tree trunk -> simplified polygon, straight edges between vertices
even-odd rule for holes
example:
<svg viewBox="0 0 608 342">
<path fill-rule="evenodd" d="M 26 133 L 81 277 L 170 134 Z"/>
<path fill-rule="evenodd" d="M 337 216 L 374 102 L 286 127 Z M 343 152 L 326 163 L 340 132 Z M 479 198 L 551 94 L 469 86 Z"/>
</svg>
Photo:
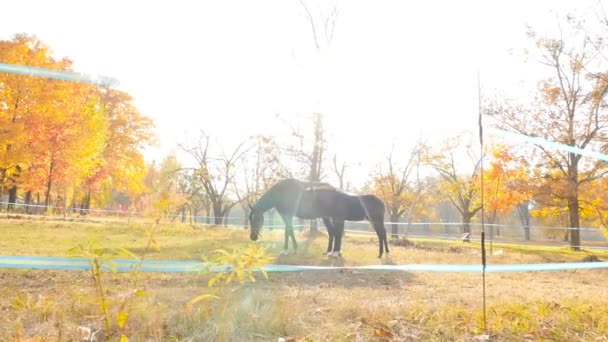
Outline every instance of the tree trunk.
<svg viewBox="0 0 608 342">
<path fill-rule="evenodd" d="M 578 198 L 574 196 L 568 199 L 568 204 L 570 220 L 570 225 L 569 229 L 570 233 L 570 244 L 572 249 L 579 252 L 581 243 L 580 238 L 580 232 L 579 228 L 580 222 Z"/>
<path fill-rule="evenodd" d="M 212 204 L 214 205 L 213 206 L 214 224 L 220 226 L 222 223 L 223 214 L 222 213 L 222 203 L 218 202 L 216 202 Z"/>
<path fill-rule="evenodd" d="M 311 170 L 310 169 L 309 180 L 312 181 L 320 181 L 322 165 L 323 147 L 323 132 L 322 119 L 321 114 L 315 112 L 314 117 L 314 143 L 312 155 Z M 311 232 L 318 232 L 318 222 L 316 219 L 310 221 L 310 228 Z"/>
<path fill-rule="evenodd" d="M 197 223 L 197 219 L 198 211 L 197 207 L 190 207 L 190 225 L 192 226 L 196 224 Z"/>
<path fill-rule="evenodd" d="M 9 189 L 8 198 L 8 202 L 7 211 L 14 211 L 17 198 L 17 187 L 15 184 L 13 187 Z"/>
<path fill-rule="evenodd" d="M 223 218 L 223 223 L 224 227 L 227 227 L 229 224 L 229 217 L 231 210 L 231 208 L 227 208 L 229 209 L 226 209 L 222 216 Z"/>
<path fill-rule="evenodd" d="M 0 203 L 4 202 L 3 201 L 4 189 L 4 181 L 6 169 L 0 169 Z"/>
<path fill-rule="evenodd" d="M 32 202 L 32 194 L 31 190 L 26 192 L 24 201 L 25 203 L 25 210 L 26 214 L 30 214 L 31 213 L 30 206 Z"/>
<path fill-rule="evenodd" d="M 524 228 L 525 240 L 528 241 L 531 239 L 530 228 L 530 226 L 528 225 L 524 225 Z"/>
<path fill-rule="evenodd" d="M 517 206 L 517 210 L 524 229 L 525 240 L 528 241 L 531 239 L 530 228 L 530 211 L 529 209 L 530 201 L 527 200 Z"/>
<path fill-rule="evenodd" d="M 243 207 L 243 226 L 246 230 L 249 226 L 249 217 L 250 211 L 248 207 L 249 206 L 244 206 L 246 207 Z"/>
<path fill-rule="evenodd" d="M 46 187 L 45 198 L 45 206 L 47 211 L 48 211 L 50 203 L 50 195 L 52 187 L 52 178 L 54 166 L 54 162 L 52 160 L 49 167 L 49 170 Z"/>
<path fill-rule="evenodd" d="M 88 190 L 85 196 L 82 201 L 81 206 L 81 215 L 86 215 L 89 213 L 91 197 L 91 192 L 92 191 Z"/>
<path fill-rule="evenodd" d="M 399 219 L 399 217 L 391 215 L 390 217 L 391 221 L 391 233 L 393 238 L 398 238 L 399 236 L 399 224 L 397 223 Z"/>
<path fill-rule="evenodd" d="M 8 204 L 9 202 L 7 209 L 10 210 L 14 210 L 15 208 L 15 204 L 17 200 L 17 192 L 18 188 L 17 184 L 17 180 L 20 176 L 22 170 L 20 166 L 16 165 L 18 166 L 15 166 L 15 173 L 11 176 L 11 180 L 13 184 L 13 185 L 9 191 Z"/>
<path fill-rule="evenodd" d="M 470 242 L 470 234 L 471 236 L 470 227 L 470 223 L 472 216 L 468 215 L 464 214 L 466 215 L 463 215 L 463 242 Z"/>
<path fill-rule="evenodd" d="M 39 207 L 41 203 L 40 196 L 40 192 L 37 192 L 36 195 L 36 203 L 37 207 L 35 208 L 39 209 L 41 207 Z M 36 212 L 39 213 L 39 211 Z"/>
<path fill-rule="evenodd" d="M 496 236 L 501 236 L 501 229 L 499 224 L 499 220 L 497 218 L 494 223 L 496 228 Z"/>
<path fill-rule="evenodd" d="M 205 216 L 206 214 L 205 222 L 208 226 L 211 222 L 211 207 L 210 203 L 206 203 L 205 206 Z"/>
</svg>

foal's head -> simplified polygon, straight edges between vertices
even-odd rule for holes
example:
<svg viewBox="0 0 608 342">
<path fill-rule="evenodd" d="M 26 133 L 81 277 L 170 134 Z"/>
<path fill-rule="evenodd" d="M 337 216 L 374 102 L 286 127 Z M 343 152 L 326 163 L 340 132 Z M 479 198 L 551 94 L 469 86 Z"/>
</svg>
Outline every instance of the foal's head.
<svg viewBox="0 0 608 342">
<path fill-rule="evenodd" d="M 254 207 L 250 206 L 249 223 L 250 221 L 250 238 L 252 241 L 256 241 L 259 237 L 260 235 L 260 231 L 264 221 L 263 213 L 260 211 L 255 209 Z"/>
</svg>

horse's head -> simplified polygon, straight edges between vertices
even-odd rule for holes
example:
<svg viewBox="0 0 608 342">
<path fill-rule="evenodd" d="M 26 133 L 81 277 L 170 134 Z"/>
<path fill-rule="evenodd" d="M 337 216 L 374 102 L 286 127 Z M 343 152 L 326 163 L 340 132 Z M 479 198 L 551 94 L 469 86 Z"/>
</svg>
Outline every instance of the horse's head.
<svg viewBox="0 0 608 342">
<path fill-rule="evenodd" d="M 250 204 L 250 212 L 249 216 L 250 228 L 250 238 L 252 241 L 256 241 L 259 237 L 260 235 L 260 231 L 264 221 L 263 213 L 259 210 L 257 210 L 253 207 Z"/>
</svg>

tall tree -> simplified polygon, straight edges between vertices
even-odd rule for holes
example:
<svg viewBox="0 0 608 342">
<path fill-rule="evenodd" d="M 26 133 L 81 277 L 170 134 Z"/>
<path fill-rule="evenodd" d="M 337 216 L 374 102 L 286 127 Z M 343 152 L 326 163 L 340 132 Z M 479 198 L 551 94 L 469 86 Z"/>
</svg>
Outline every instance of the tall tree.
<svg viewBox="0 0 608 342">
<path fill-rule="evenodd" d="M 373 183 L 367 187 L 381 198 L 387 204 L 387 209 L 391 222 L 391 232 L 394 237 L 398 237 L 399 231 L 399 226 L 398 222 L 405 213 L 409 222 L 413 208 L 419 200 L 425 189 L 418 172 L 421 162 L 422 153 L 424 146 L 421 142 L 417 142 L 410 150 L 408 155 L 404 160 L 403 164 L 395 160 L 394 145 L 384 164 L 380 165 L 373 176 Z"/>
<path fill-rule="evenodd" d="M 527 171 L 527 164 L 524 159 L 519 159 L 512 153 L 511 149 L 504 145 L 488 146 L 490 160 L 489 161 L 489 166 L 484 173 L 484 203 L 487 222 L 491 224 L 498 224 L 498 214 L 505 214 L 511 212 L 514 208 L 518 208 L 522 221 L 525 234 L 527 241 L 530 237 L 529 230 L 529 216 L 524 210 L 524 206 L 527 208 L 535 190 L 535 185 Z M 491 231 L 500 234 L 500 229 L 496 228 Z"/>
<path fill-rule="evenodd" d="M 326 150 L 326 141 L 324 137 L 324 133 L 323 122 L 321 113 L 314 113 L 312 118 L 313 120 L 313 131 L 312 140 L 306 138 L 311 135 L 302 134 L 299 127 L 295 127 L 289 123 L 286 124 L 291 128 L 292 137 L 295 139 L 295 144 L 288 145 L 286 148 L 286 154 L 292 158 L 295 162 L 297 170 L 294 172 L 290 172 L 290 175 L 312 181 L 319 181 L 323 180 L 325 176 L 324 171 L 324 154 Z M 311 220 L 311 231 L 317 231 L 317 220 Z M 309 141 L 311 142 L 312 148 L 310 148 Z"/>
<path fill-rule="evenodd" d="M 154 190 L 156 197 L 154 206 L 158 215 L 173 220 L 179 212 L 183 214 L 185 199 L 184 193 L 179 189 L 182 184 L 182 169 L 181 165 L 173 153 L 164 158 L 160 165 L 158 172 L 158 177 L 154 185 Z"/>
<path fill-rule="evenodd" d="M 30 129 L 35 132 L 36 138 L 32 140 L 30 147 L 33 154 L 32 167 L 44 169 L 45 206 L 49 206 L 54 183 L 64 187 L 72 183 L 77 183 L 89 176 L 101 161 L 101 147 L 105 138 L 105 126 L 106 122 L 97 104 L 86 95 L 90 93 L 90 86 L 71 82 L 53 80 L 47 82 L 45 99 L 37 104 L 35 108 L 36 114 L 30 122 Z M 65 65 L 64 70 L 69 68 Z M 63 198 L 64 204 L 67 199 Z"/>
<path fill-rule="evenodd" d="M 28 168 L 32 157 L 28 146 L 35 137 L 29 126 L 32 119 L 35 115 L 34 109 L 44 94 L 45 79 L 8 73 L 0 73 L 0 194 L 0 201 L 2 201 L 5 189 L 9 189 L 9 203 L 15 203 L 18 185 L 23 182 L 22 171 Z M 50 56 L 49 48 L 34 37 L 20 34 L 11 39 L 0 41 L 0 60 L 5 63 L 43 67 L 54 67 L 55 62 Z"/>
<path fill-rule="evenodd" d="M 230 198 L 229 193 L 231 186 L 235 180 L 237 164 L 245 152 L 244 143 L 239 144 L 230 154 L 222 153 L 221 157 L 212 156 L 209 148 L 211 139 L 206 133 L 201 132 L 201 136 L 196 146 L 186 147 L 180 144 L 180 148 L 191 156 L 198 165 L 194 170 L 194 176 L 207 196 L 212 206 L 214 217 L 214 224 L 221 225 L 224 218 L 238 202 L 235 198 Z"/>
<path fill-rule="evenodd" d="M 320 181 L 323 177 L 323 156 L 326 146 L 326 142 L 323 136 L 324 132 L 323 127 L 323 91 L 325 84 L 327 84 L 323 70 L 326 62 L 326 55 L 333 40 L 334 36 L 336 22 L 338 15 L 338 9 L 336 4 L 323 1 L 314 9 L 304 0 L 298 0 L 304 12 L 304 16 L 310 25 L 315 54 L 313 60 L 311 74 L 315 75 L 314 86 L 309 92 L 316 93 L 315 101 L 318 108 L 314 111 L 313 116 L 314 135 L 313 146 L 310 156 L 310 167 L 307 179 L 311 181 Z M 311 220 L 311 231 L 317 231 L 317 220 Z"/>
<path fill-rule="evenodd" d="M 598 66 L 598 51 L 605 48 L 600 41 L 594 46 L 584 30 L 580 29 L 571 16 L 565 20 L 569 31 L 565 32 L 560 28 L 559 38 L 541 37 L 531 31 L 529 36 L 537 48 L 542 64 L 552 72 L 553 76 L 540 82 L 537 96 L 534 102 L 528 105 L 489 106 L 488 114 L 495 118 L 501 128 L 513 131 L 545 141 L 566 145 L 584 151 L 608 151 L 608 112 L 606 108 L 606 95 L 608 91 L 608 74 Z M 550 147 L 542 142 L 535 146 L 542 152 L 535 167 L 543 172 L 542 177 L 548 182 L 547 186 L 552 190 L 551 195 L 561 200 L 555 205 L 564 205 L 569 215 L 569 226 L 571 230 L 570 245 L 575 250 L 580 250 L 580 211 L 584 209 L 585 203 L 580 201 L 583 188 L 608 173 L 608 162 L 601 160 L 586 158 L 576 151 Z"/>
<path fill-rule="evenodd" d="M 49 205 L 53 196 L 67 206 L 68 197 L 80 196 L 89 208 L 90 190 L 105 181 L 106 189 L 124 190 L 122 179 L 132 179 L 131 185 L 138 183 L 141 191 L 145 168 L 140 148 L 149 141 L 151 121 L 139 114 L 131 104 L 128 95 L 113 90 L 97 88 L 88 84 L 47 79 L 40 77 L 0 73 L 0 172 L 0 198 L 4 188 L 9 188 L 9 202 L 16 202 L 18 187 L 25 192 L 25 202 L 30 203 L 33 193 L 43 193 L 44 203 Z M 12 40 L 0 41 L 0 60 L 7 63 L 68 71 L 72 71 L 72 61 L 68 59 L 55 60 L 46 46 L 36 38 L 25 35 L 17 35 Z M 119 110 L 108 109 L 106 94 L 122 94 Z M 128 156 L 128 158 L 119 158 L 115 156 Z"/>
<path fill-rule="evenodd" d="M 130 95 L 122 91 L 106 88 L 99 88 L 96 92 L 100 108 L 107 121 L 105 128 L 107 132 L 102 147 L 102 161 L 91 175 L 87 178 L 83 188 L 82 207 L 86 208 L 90 207 L 91 194 L 103 186 L 108 187 L 132 197 L 136 197 L 145 191 L 143 180 L 146 173 L 146 168 L 142 152 L 143 147 L 155 140 L 152 132 L 153 124 L 151 119 L 141 114 L 133 104 L 133 100 Z"/>
<path fill-rule="evenodd" d="M 426 163 L 434 169 L 439 175 L 442 180 L 438 185 L 438 191 L 461 213 L 462 223 L 463 241 L 469 242 L 471 232 L 470 227 L 471 219 L 481 210 L 482 206 L 480 195 L 480 182 L 481 158 L 477 156 L 471 145 L 466 143 L 463 135 L 445 140 L 438 150 L 430 153 L 426 157 Z M 463 146 L 466 153 L 466 157 L 459 155 L 458 152 L 463 150 Z M 458 170 L 465 167 L 469 167 L 468 172 Z M 468 163 L 463 162 L 468 158 Z"/>
</svg>

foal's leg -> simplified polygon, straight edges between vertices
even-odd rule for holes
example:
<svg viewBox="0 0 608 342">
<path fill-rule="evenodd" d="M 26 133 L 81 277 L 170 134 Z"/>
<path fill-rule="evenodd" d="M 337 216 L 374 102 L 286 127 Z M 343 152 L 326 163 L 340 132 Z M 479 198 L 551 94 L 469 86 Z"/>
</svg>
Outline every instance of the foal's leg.
<svg viewBox="0 0 608 342">
<path fill-rule="evenodd" d="M 328 241 L 328 246 L 325 254 L 328 255 L 333 251 L 334 239 L 334 227 L 331 218 L 327 217 L 322 217 L 325 226 L 326 226 L 329 238 Z"/>
<path fill-rule="evenodd" d="M 341 256 L 341 249 L 342 239 L 344 231 L 344 221 L 342 220 L 334 220 L 334 229 L 335 241 L 332 255 L 335 256 Z"/>
</svg>

